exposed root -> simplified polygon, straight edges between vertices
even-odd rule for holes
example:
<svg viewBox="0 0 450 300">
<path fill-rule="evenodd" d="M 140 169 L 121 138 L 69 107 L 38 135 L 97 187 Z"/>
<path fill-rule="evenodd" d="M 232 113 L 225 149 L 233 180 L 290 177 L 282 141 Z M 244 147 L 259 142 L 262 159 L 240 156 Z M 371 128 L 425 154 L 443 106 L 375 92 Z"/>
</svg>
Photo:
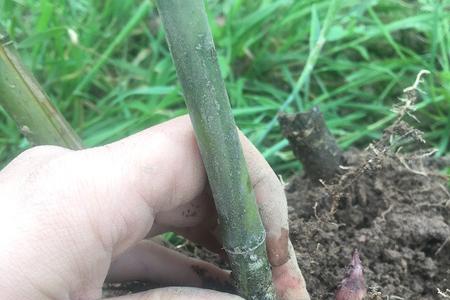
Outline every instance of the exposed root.
<svg viewBox="0 0 450 300">
<path fill-rule="evenodd" d="M 404 146 L 413 143 L 425 143 L 422 132 L 412 127 L 405 122 L 404 118 L 408 116 L 419 122 L 417 118 L 413 114 L 418 97 L 418 92 L 423 93 L 418 86 L 423 81 L 422 77 L 430 72 L 426 70 L 420 70 L 413 85 L 405 88 L 403 97 L 399 98 L 400 103 L 393 106 L 392 111 L 398 115 L 392 125 L 386 128 L 381 138 L 374 143 L 371 143 L 366 149 L 369 153 L 366 160 L 360 163 L 358 167 L 354 168 L 345 166 L 339 166 L 341 170 L 348 171 L 339 178 L 338 182 L 331 185 L 326 185 L 322 180 L 321 182 L 330 195 L 332 205 L 329 214 L 334 215 L 341 199 L 342 199 L 348 189 L 355 184 L 362 175 L 378 170 L 383 164 L 382 162 L 387 159 L 393 159 L 401 164 L 407 170 L 415 174 L 427 177 L 431 175 L 424 171 L 423 163 L 423 159 L 430 156 L 436 152 L 435 148 L 415 156 L 413 160 L 418 161 L 418 166 L 414 167 L 409 165 L 407 161 L 413 161 L 410 156 L 406 157 L 400 153 Z"/>
<path fill-rule="evenodd" d="M 446 299 L 450 299 L 450 289 L 446 289 L 446 291 L 445 292 L 440 290 L 438 287 L 437 291 L 438 295 Z"/>
</svg>

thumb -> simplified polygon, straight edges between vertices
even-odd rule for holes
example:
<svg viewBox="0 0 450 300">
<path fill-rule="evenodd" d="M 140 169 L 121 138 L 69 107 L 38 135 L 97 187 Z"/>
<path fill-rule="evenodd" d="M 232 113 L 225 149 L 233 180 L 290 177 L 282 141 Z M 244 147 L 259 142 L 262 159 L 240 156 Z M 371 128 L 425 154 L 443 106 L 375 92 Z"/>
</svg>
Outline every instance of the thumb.
<svg viewBox="0 0 450 300">
<path fill-rule="evenodd" d="M 156 289 L 146 292 L 123 296 L 120 297 L 108 298 L 110 300 L 162 300 L 160 299 L 169 300 L 209 300 L 213 299 L 218 300 L 243 300 L 243 298 L 235 295 L 203 289 L 196 288 L 180 287 L 170 287 L 164 288 Z"/>
</svg>

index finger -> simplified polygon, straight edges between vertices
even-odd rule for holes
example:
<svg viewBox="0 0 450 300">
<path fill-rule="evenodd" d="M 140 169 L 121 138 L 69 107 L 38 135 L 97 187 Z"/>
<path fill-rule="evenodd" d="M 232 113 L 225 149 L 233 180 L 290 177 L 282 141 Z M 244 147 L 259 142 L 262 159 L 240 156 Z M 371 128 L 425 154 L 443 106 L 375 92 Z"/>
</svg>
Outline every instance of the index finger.
<svg viewBox="0 0 450 300">
<path fill-rule="evenodd" d="M 240 138 L 242 145 L 244 154 L 248 167 L 250 177 L 253 187 L 263 224 L 265 228 L 267 237 L 266 241 L 269 261 L 272 266 L 279 266 L 287 262 L 289 258 L 288 244 L 289 236 L 287 201 L 284 191 L 284 187 L 271 167 L 254 145 L 240 132 Z"/>
</svg>

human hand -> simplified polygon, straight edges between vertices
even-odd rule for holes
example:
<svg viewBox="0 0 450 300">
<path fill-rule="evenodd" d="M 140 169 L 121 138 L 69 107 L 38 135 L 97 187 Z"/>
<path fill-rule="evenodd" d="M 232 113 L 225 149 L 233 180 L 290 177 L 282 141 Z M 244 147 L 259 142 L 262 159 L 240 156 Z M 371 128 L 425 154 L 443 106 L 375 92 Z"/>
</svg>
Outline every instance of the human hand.
<svg viewBox="0 0 450 300">
<path fill-rule="evenodd" d="M 229 273 L 203 261 L 188 258 L 145 239 L 167 231 L 173 231 L 214 251 L 221 251 L 216 232 L 217 217 L 204 170 L 189 118 L 184 116 L 159 125 L 109 145 L 78 151 L 52 146 L 35 147 L 21 154 L 0 172 L 0 290 L 3 299 L 99 299 L 105 278 L 112 281 L 146 280 L 166 285 L 190 286 L 192 288 L 163 288 L 116 299 L 242 299 L 236 296 L 204 289 L 211 278 L 220 284 L 228 281 Z M 273 280 L 280 300 L 309 299 L 303 278 L 288 240 L 287 206 L 282 184 L 255 147 L 241 133 L 241 140 L 261 215 L 267 234 L 268 257 L 272 267 Z"/>
</svg>

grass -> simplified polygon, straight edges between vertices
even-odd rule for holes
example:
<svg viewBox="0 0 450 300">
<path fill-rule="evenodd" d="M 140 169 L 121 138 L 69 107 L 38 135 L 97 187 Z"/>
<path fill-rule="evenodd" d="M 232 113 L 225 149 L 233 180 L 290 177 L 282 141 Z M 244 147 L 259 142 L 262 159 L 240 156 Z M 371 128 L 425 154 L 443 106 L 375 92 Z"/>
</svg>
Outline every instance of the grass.
<svg viewBox="0 0 450 300">
<path fill-rule="evenodd" d="M 449 148 L 450 122 L 450 0 L 384 1 L 336 1 L 341 4 L 327 30 L 325 20 L 331 1 L 321 0 L 260 0 L 209 0 L 208 11 L 221 66 L 238 125 L 254 141 L 277 172 L 286 174 L 299 168 L 281 134 L 277 123 L 271 121 L 284 103 L 286 112 L 302 111 L 319 104 L 329 126 L 343 148 L 366 145 L 370 140 L 379 136 L 381 131 L 394 118 L 390 108 L 405 87 L 411 85 L 420 69 L 429 69 L 432 73 L 421 87 L 426 92 L 418 105 L 417 117 L 421 122 L 416 125 L 425 132 L 430 145 L 438 149 L 438 156 L 447 153 Z M 0 21 L 15 41 L 24 61 L 33 71 L 51 98 L 83 139 L 86 146 L 105 144 L 153 125 L 186 113 L 174 69 L 154 5 L 148 1 L 82 0 L 55 1 L 45 0 L 0 0 Z M 0 108 L 0 164 L 4 164 L 29 145 L 20 135 L 11 119 Z M 307 59 L 313 55 L 320 31 L 325 27 L 324 44 L 317 55 L 312 72 L 303 72 Z"/>
</svg>

